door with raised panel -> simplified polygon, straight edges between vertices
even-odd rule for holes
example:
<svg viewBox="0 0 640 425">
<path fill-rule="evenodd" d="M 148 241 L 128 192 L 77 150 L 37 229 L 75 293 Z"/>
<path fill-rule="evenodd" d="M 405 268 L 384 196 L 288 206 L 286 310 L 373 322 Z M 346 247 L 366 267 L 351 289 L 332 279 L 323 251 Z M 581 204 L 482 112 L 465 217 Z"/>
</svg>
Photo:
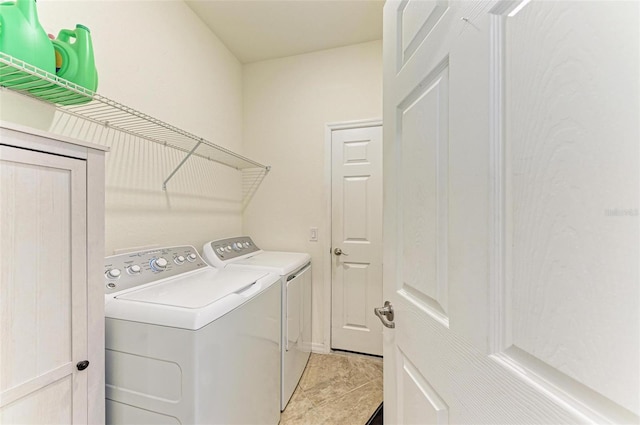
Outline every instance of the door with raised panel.
<svg viewBox="0 0 640 425">
<path fill-rule="evenodd" d="M 382 300 L 382 125 L 370 125 L 365 127 L 349 128 L 334 128 L 331 133 L 332 175 L 331 203 L 332 207 L 332 285 L 331 348 L 382 356 L 382 326 L 372 311 Z"/>
<path fill-rule="evenodd" d="M 0 145 L 0 419 L 1 424 L 41 423 L 86 423 L 88 419 L 87 371 L 79 371 L 77 364 L 87 359 L 86 184 L 86 161 Z"/>
<path fill-rule="evenodd" d="M 384 298 L 393 304 L 396 329 L 384 329 L 385 424 L 563 423 L 640 423 L 640 346 L 639 139 L 640 2 L 457 1 L 388 0 L 384 10 Z"/>
</svg>

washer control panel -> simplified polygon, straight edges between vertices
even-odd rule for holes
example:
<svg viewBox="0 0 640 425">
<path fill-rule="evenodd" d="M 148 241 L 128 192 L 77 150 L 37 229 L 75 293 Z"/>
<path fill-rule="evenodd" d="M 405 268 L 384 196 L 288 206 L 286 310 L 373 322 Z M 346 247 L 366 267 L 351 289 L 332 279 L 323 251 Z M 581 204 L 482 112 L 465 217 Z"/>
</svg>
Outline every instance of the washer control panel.
<svg viewBox="0 0 640 425">
<path fill-rule="evenodd" d="M 210 244 L 210 248 L 221 261 L 226 261 L 260 250 L 248 236 L 243 236 L 213 241 Z"/>
<path fill-rule="evenodd" d="M 208 267 L 206 263 L 199 255 L 193 246 L 177 246 L 143 251 L 133 252 L 111 256 L 105 258 L 104 274 L 105 294 L 116 292 L 195 270 Z"/>
</svg>

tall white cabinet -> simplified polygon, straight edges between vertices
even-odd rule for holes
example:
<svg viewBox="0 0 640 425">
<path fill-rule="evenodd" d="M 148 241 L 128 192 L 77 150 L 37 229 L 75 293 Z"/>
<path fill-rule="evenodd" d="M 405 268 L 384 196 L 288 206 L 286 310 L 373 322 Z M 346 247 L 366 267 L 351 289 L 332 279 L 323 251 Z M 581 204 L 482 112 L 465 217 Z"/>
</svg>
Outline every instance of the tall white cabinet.
<svg viewBox="0 0 640 425">
<path fill-rule="evenodd" d="M 38 423 L 63 424 L 104 423 L 104 300 L 102 286 L 102 262 L 104 255 L 104 154 L 105 148 L 7 124 L 0 123 L 0 424 Z"/>
</svg>

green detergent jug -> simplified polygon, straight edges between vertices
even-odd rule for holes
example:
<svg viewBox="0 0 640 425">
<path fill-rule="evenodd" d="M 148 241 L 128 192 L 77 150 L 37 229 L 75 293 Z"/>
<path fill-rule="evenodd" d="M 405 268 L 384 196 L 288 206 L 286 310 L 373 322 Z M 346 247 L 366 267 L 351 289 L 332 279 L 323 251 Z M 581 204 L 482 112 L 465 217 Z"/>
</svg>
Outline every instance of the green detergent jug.
<svg viewBox="0 0 640 425">
<path fill-rule="evenodd" d="M 60 69 L 57 72 L 58 77 L 62 78 L 92 91 L 97 90 L 98 78 L 97 71 L 95 65 L 93 49 L 90 31 L 87 27 L 77 24 L 75 30 L 62 29 L 59 33 L 57 39 L 53 41 L 53 45 L 56 52 L 60 54 L 62 60 Z M 74 41 L 70 42 L 73 37 Z"/>
<path fill-rule="evenodd" d="M 55 74 L 55 55 L 53 45 L 38 20 L 35 0 L 17 0 L 0 3 L 0 51 L 11 56 L 52 74 Z M 0 66 L 0 85 L 19 89 L 27 89 L 43 85 L 37 79 L 25 73 L 17 72 L 13 69 L 6 66 Z"/>
<path fill-rule="evenodd" d="M 61 62 L 56 67 L 56 73 L 59 78 L 66 80 L 88 90 L 93 93 L 97 89 L 98 79 L 94 58 L 92 43 L 89 29 L 83 25 L 77 24 L 75 30 L 64 29 L 60 31 L 57 38 L 52 41 L 56 57 Z M 70 89 L 59 87 L 54 87 L 41 90 L 30 90 L 31 93 L 45 100 L 62 105 L 74 105 L 86 103 L 92 101 L 92 96 L 78 93 Z"/>
</svg>

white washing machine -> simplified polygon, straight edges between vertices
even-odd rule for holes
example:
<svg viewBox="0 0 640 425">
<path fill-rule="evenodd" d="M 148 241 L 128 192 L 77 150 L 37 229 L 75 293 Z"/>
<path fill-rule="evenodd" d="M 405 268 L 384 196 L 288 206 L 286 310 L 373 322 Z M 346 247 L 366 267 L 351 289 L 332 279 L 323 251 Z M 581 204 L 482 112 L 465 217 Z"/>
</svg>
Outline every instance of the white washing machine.
<svg viewBox="0 0 640 425">
<path fill-rule="evenodd" d="M 179 246 L 117 255 L 105 258 L 106 368 L 107 424 L 278 424 L 280 417 L 279 387 L 280 383 L 281 284 L 279 276 L 263 271 L 233 269 L 222 270 L 209 267 L 192 246 Z"/>
<path fill-rule="evenodd" d="M 206 243 L 203 248 L 203 256 L 208 263 L 217 268 L 227 270 L 265 271 L 277 274 L 281 277 L 282 291 L 282 317 L 281 362 L 280 409 L 285 409 L 303 373 L 311 353 L 311 259 L 309 254 L 305 253 L 267 251 L 260 250 L 249 237 L 244 236 L 218 240 Z"/>
</svg>

